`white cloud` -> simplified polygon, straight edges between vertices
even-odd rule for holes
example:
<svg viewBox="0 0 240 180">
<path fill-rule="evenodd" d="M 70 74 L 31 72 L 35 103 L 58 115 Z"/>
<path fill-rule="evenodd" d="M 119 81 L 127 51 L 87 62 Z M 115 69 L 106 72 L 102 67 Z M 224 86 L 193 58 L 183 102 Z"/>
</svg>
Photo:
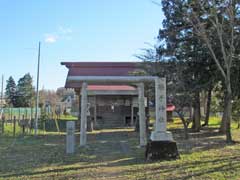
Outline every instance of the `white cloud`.
<svg viewBox="0 0 240 180">
<path fill-rule="evenodd" d="M 60 26 L 59 29 L 59 33 L 62 34 L 71 34 L 72 33 L 72 29 L 71 28 L 67 28 Z"/>
<path fill-rule="evenodd" d="M 71 35 L 72 33 L 72 29 L 70 28 L 68 28 L 60 26 L 56 32 L 50 33 L 44 35 L 44 39 L 46 43 L 54 43 L 59 40 L 68 40 L 72 39 Z"/>
<path fill-rule="evenodd" d="M 45 37 L 45 42 L 48 43 L 54 43 L 58 40 L 58 36 L 53 34 L 46 34 Z"/>
</svg>

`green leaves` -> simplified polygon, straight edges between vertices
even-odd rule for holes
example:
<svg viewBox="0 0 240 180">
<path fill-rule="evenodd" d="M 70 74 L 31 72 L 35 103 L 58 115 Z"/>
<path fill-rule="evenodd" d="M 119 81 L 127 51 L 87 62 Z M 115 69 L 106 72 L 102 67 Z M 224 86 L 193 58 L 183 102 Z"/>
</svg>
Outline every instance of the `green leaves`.
<svg viewBox="0 0 240 180">
<path fill-rule="evenodd" d="M 33 105 L 34 89 L 32 84 L 33 82 L 31 75 L 28 73 L 21 78 L 19 80 L 17 86 L 12 76 L 11 75 L 7 81 L 7 83 L 5 93 L 8 105 L 12 107 L 30 107 L 32 103 Z"/>
<path fill-rule="evenodd" d="M 32 83 L 33 82 L 32 78 L 29 73 L 28 73 L 23 76 L 23 77 L 19 79 L 17 87 L 17 102 L 16 106 L 19 107 L 30 107 L 30 106 L 32 103 L 33 98 L 34 94 L 34 91 Z"/>
<path fill-rule="evenodd" d="M 5 90 L 5 94 L 7 101 L 7 103 L 11 106 L 15 106 L 16 104 L 16 84 L 12 76 L 11 75 L 7 81 L 6 89 Z"/>
</svg>

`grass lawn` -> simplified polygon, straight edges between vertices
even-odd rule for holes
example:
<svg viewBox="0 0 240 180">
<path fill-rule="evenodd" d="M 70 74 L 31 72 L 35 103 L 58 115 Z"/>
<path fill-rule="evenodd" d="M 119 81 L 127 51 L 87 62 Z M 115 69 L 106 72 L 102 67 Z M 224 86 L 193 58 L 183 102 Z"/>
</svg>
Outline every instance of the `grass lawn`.
<svg viewBox="0 0 240 180">
<path fill-rule="evenodd" d="M 170 129 L 173 133 L 175 140 L 177 141 L 179 150 L 181 155 L 181 159 L 169 161 L 155 162 L 146 162 L 144 158 L 144 149 L 138 148 L 138 134 L 131 129 L 113 129 L 97 131 L 88 134 L 88 146 L 85 148 L 76 147 L 76 153 L 73 155 L 65 155 L 65 138 L 64 134 L 52 133 L 35 138 L 34 136 L 19 136 L 15 138 L 10 136 L 0 136 L 0 179 L 78 179 L 89 180 L 104 179 L 125 180 L 129 179 L 176 180 L 201 179 L 232 180 L 236 180 L 240 179 L 240 142 L 233 145 L 225 145 L 225 137 L 218 133 L 216 127 L 205 128 L 199 133 L 190 133 L 191 138 L 187 141 L 183 139 L 183 132 L 181 128 L 181 123 L 177 122 L 170 125 Z M 240 130 L 233 127 L 233 132 L 234 140 L 240 141 Z M 76 143 L 79 144 L 79 133 L 76 139 Z"/>
<path fill-rule="evenodd" d="M 78 120 L 78 117 L 77 117 L 70 115 L 61 115 L 60 118 L 60 120 Z"/>
</svg>

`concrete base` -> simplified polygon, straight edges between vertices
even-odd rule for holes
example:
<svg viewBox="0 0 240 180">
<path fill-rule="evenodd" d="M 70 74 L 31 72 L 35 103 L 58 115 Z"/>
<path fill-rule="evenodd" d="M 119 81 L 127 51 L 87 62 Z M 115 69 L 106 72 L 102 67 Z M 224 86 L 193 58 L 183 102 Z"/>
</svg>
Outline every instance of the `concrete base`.
<svg viewBox="0 0 240 180">
<path fill-rule="evenodd" d="M 147 145 L 145 154 L 145 158 L 148 160 L 167 160 L 176 159 L 180 158 L 177 147 L 176 142 L 172 141 L 152 141 L 150 140 Z"/>
<path fill-rule="evenodd" d="M 173 141 L 173 137 L 171 132 L 167 131 L 159 132 L 154 132 L 154 130 L 151 134 L 150 140 L 153 141 Z"/>
</svg>

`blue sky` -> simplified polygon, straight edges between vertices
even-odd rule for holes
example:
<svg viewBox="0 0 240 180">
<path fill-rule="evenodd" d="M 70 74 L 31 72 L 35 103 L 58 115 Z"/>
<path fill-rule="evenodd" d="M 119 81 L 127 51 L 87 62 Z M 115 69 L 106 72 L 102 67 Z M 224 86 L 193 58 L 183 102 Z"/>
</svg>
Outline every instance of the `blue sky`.
<svg viewBox="0 0 240 180">
<path fill-rule="evenodd" d="M 34 86 L 36 82 L 37 48 L 39 40 L 42 44 L 42 49 L 40 79 L 40 87 L 47 89 L 55 89 L 64 85 L 67 73 L 67 69 L 59 64 L 62 61 L 134 61 L 139 60 L 133 55 L 141 53 L 140 49 L 148 47 L 147 43 L 154 44 L 157 35 L 163 19 L 163 15 L 160 7 L 156 5 L 150 0 L 10 0 L 0 0 L 0 63 L 0 74 L 4 74 L 6 80 L 11 74 L 16 81 L 26 73 L 30 72 L 34 79 Z"/>
</svg>

